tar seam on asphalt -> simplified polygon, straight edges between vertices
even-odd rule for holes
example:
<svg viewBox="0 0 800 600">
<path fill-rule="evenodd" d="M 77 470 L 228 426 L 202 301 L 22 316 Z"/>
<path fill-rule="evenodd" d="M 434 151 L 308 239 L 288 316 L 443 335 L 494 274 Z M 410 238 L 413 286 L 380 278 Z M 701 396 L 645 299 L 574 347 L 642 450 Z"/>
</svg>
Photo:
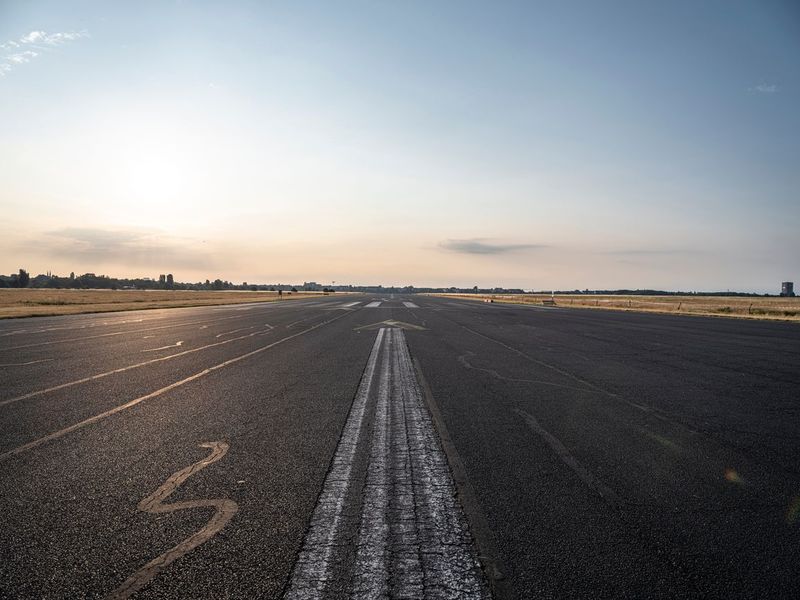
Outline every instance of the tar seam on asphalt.
<svg viewBox="0 0 800 600">
<path fill-rule="evenodd" d="M 446 599 L 490 597 L 446 458 L 439 443 L 414 370 L 402 329 L 380 328 L 314 512 L 284 596 L 285 600 L 302 600 L 349 597 L 420 598 Z M 366 452 L 369 457 L 365 479 L 353 468 L 358 452 Z M 364 418 L 375 410 L 371 436 Z M 361 501 L 350 505 L 354 494 Z"/>
<path fill-rule="evenodd" d="M 227 524 L 238 510 L 238 504 L 230 499 L 208 499 L 184 501 L 168 504 L 162 503 L 191 476 L 224 457 L 230 445 L 222 441 L 200 443 L 199 447 L 211 448 L 211 455 L 173 474 L 151 494 L 143 499 L 137 506 L 138 510 L 153 514 L 168 513 L 181 510 L 212 507 L 216 509 L 209 521 L 199 530 L 178 544 L 149 562 L 126 580 L 108 596 L 108 600 L 122 600 L 128 598 L 146 585 L 164 569 L 173 562 L 213 537 Z"/>
</svg>

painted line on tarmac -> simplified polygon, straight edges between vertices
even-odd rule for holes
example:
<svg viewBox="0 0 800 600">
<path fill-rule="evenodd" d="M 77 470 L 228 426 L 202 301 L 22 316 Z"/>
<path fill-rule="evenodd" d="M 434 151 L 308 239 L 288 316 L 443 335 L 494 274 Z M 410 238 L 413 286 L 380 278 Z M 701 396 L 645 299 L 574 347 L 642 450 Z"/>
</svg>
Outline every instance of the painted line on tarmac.
<svg viewBox="0 0 800 600">
<path fill-rule="evenodd" d="M 142 352 L 151 352 L 174 348 L 182 346 L 184 342 L 182 340 L 175 343 L 175 344 L 164 346 L 158 348 L 142 350 Z"/>
<path fill-rule="evenodd" d="M 593 490 L 611 505 L 615 507 L 620 507 L 624 503 L 619 496 L 586 468 L 573 456 L 560 440 L 544 429 L 532 415 L 522 410 L 514 409 L 515 413 L 522 417 L 531 430 L 540 436 L 555 453 L 561 461 L 571 469 L 586 486 Z"/>
<path fill-rule="evenodd" d="M 25 332 L 29 335 L 56 331 L 74 330 L 92 328 L 101 326 L 120 325 L 130 323 L 144 322 L 143 318 L 140 319 L 129 319 L 114 321 L 110 323 L 106 321 L 99 323 L 94 323 L 83 325 L 77 325 L 61 327 L 50 327 L 31 330 L 25 329 L 14 330 L 12 331 L 0 334 L 0 337 L 15 335 Z M 163 320 L 163 317 L 152 319 L 148 319 L 148 321 L 152 321 Z"/>
<path fill-rule="evenodd" d="M 373 382 L 378 356 L 386 329 L 381 329 L 378 333 L 336 450 L 333 460 L 311 520 L 311 524 L 306 534 L 303 547 L 294 568 L 294 574 L 286 597 L 293 598 L 307 598 L 320 597 L 330 576 L 332 555 L 339 535 L 346 498 L 353 484 L 353 465 L 365 420 L 366 408 Z M 302 595 L 305 590 L 311 595 Z"/>
<path fill-rule="evenodd" d="M 406 302 L 404 301 L 403 303 L 406 308 L 410 308 L 414 309 L 419 308 L 419 306 L 412 302 Z"/>
<path fill-rule="evenodd" d="M 258 325 L 253 325 L 253 326 L 236 329 L 218 334 L 214 338 L 219 338 L 224 336 L 243 331 L 250 330 L 254 329 Z"/>
<path fill-rule="evenodd" d="M 181 380 L 103 412 L 67 427 L 0 454 L 0 463 L 12 457 L 64 436 L 106 418 L 129 409 L 147 400 L 161 396 L 167 392 L 199 379 L 216 371 L 261 353 L 278 345 L 306 334 L 332 322 L 349 315 L 348 312 L 326 321 L 313 325 L 306 329 L 244 354 L 214 365 Z"/>
<path fill-rule="evenodd" d="M 286 329 L 291 329 L 295 326 L 302 323 L 314 318 L 318 316 L 319 315 L 311 315 L 304 318 L 300 319 L 299 319 L 290 323 L 285 326 Z"/>
<path fill-rule="evenodd" d="M 362 379 L 284 595 L 285 600 L 409 597 L 488 599 L 490 595 L 477 558 L 464 513 L 459 505 L 450 469 L 435 433 L 401 328 L 380 328 Z M 366 479 L 355 471 L 356 456 L 368 456 Z M 371 413 L 374 406 L 374 421 L 371 435 L 366 435 L 365 417 Z"/>
<path fill-rule="evenodd" d="M 145 366 L 183 356 L 196 352 L 223 345 L 239 340 L 270 333 L 269 331 L 259 331 L 253 333 L 229 339 L 170 355 L 153 359 L 86 377 L 47 388 L 27 393 L 20 396 L 0 401 L 0 407 L 23 400 L 70 387 L 99 379 L 115 374 L 125 372 L 129 370 Z"/>
<path fill-rule="evenodd" d="M 41 359 L 37 360 L 19 363 L 10 363 L 0 364 L 0 368 L 8 367 L 23 366 L 31 365 L 54 360 L 55 359 Z"/>
<path fill-rule="evenodd" d="M 381 301 L 373 301 L 375 302 L 371 302 L 365 305 L 365 308 L 376 308 L 380 306 L 381 305 Z"/>
<path fill-rule="evenodd" d="M 161 514 L 196 508 L 214 508 L 215 512 L 205 526 L 174 547 L 152 560 L 130 577 L 108 596 L 108 600 L 120 600 L 128 598 L 146 585 L 170 564 L 216 535 L 231 519 L 238 510 L 238 504 L 230 499 L 211 499 L 184 501 L 168 504 L 162 503 L 191 476 L 224 457 L 229 448 L 228 443 L 221 441 L 201 443 L 199 447 L 211 449 L 211 455 L 173 474 L 155 491 L 140 502 L 137 507 L 139 511 L 155 514 Z"/>
<path fill-rule="evenodd" d="M 205 324 L 235 319 L 241 319 L 240 314 L 235 316 L 223 317 L 217 319 L 205 320 L 201 320 L 183 323 L 176 323 L 155 327 L 134 330 L 130 331 L 114 332 L 78 338 L 62 339 L 4 348 L 0 349 L 0 351 L 7 351 L 55 344 L 72 342 L 124 335 L 135 335 L 144 332 L 166 329 L 171 328 L 189 326 L 199 324 Z"/>
</svg>

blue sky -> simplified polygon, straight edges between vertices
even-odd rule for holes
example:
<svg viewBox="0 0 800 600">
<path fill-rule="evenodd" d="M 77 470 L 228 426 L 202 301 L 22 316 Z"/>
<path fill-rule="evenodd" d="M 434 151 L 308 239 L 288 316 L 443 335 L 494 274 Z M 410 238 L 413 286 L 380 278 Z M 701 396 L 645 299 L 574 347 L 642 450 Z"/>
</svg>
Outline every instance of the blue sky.
<svg viewBox="0 0 800 600">
<path fill-rule="evenodd" d="M 782 279 L 800 279 L 800 197 L 800 7 L 794 2 L 413 2 L 137 3 L 0 2 L 0 171 L 0 204 L 10 233 L 0 241 L 0 271 L 90 271 L 124 275 L 152 275 L 168 271 L 181 281 L 220 277 L 238 281 L 302 281 L 432 285 L 498 285 L 528 288 L 632 288 L 776 290 Z"/>
</svg>

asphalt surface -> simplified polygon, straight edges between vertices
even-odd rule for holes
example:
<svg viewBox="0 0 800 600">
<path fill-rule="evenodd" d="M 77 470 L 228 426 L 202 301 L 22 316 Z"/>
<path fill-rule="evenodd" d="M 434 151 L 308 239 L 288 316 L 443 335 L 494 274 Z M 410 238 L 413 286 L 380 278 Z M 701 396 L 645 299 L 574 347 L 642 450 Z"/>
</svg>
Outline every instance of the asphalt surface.
<svg viewBox="0 0 800 600">
<path fill-rule="evenodd" d="M 0 598 L 486 597 L 507 598 L 800 598 L 800 328 L 796 324 L 490 304 L 430 297 L 339 296 L 273 303 L 0 321 Z M 327 563 L 304 559 L 313 551 Z"/>
</svg>

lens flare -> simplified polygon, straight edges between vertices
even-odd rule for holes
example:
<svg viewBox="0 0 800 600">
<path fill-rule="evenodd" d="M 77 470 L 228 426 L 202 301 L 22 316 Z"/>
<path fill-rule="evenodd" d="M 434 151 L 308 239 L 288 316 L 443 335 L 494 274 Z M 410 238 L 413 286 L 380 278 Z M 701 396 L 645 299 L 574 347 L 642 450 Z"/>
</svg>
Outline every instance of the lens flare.
<svg viewBox="0 0 800 600">
<path fill-rule="evenodd" d="M 800 516 L 800 495 L 794 497 L 790 503 L 787 513 L 786 519 L 788 524 L 793 524 L 797 521 Z"/>
<path fill-rule="evenodd" d="M 731 468 L 726 468 L 724 471 L 724 477 L 728 482 L 743 485 L 744 481 L 738 473 L 737 471 Z"/>
</svg>

